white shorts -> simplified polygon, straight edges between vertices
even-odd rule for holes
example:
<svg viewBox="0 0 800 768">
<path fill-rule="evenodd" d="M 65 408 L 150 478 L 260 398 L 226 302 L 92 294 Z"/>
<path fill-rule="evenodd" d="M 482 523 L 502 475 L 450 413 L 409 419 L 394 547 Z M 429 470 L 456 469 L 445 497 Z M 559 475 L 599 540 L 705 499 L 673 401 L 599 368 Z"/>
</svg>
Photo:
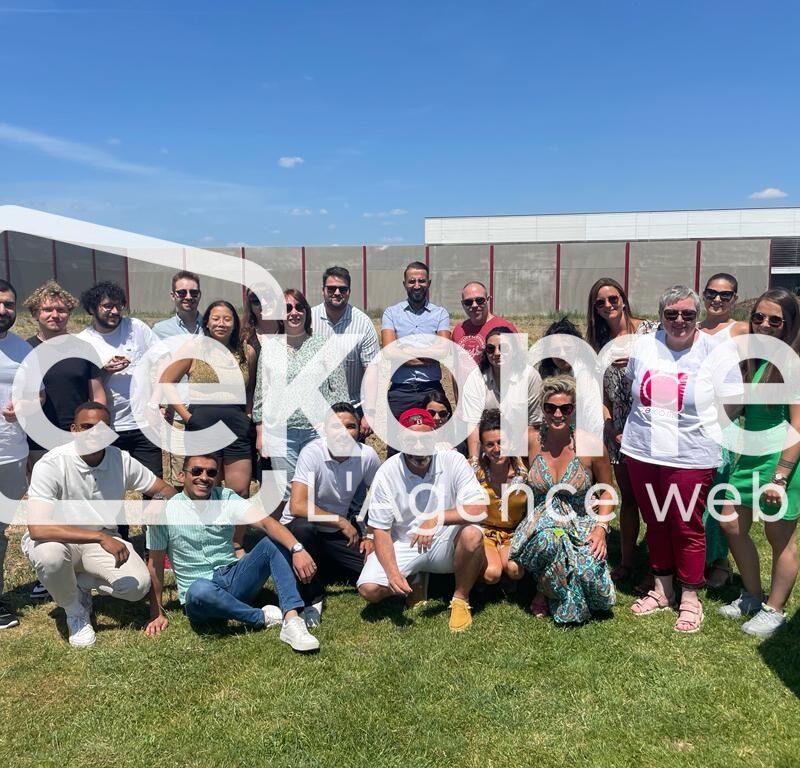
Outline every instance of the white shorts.
<svg viewBox="0 0 800 768">
<path fill-rule="evenodd" d="M 447 526 L 434 537 L 431 547 L 426 552 L 420 553 L 416 546 L 412 547 L 407 542 L 395 541 L 394 548 L 396 561 L 401 574 L 405 577 L 419 572 L 438 573 L 454 573 L 454 555 L 456 543 L 464 525 Z M 357 583 L 358 587 L 366 583 L 372 583 L 388 587 L 388 578 L 374 551 L 368 556 Z"/>
</svg>

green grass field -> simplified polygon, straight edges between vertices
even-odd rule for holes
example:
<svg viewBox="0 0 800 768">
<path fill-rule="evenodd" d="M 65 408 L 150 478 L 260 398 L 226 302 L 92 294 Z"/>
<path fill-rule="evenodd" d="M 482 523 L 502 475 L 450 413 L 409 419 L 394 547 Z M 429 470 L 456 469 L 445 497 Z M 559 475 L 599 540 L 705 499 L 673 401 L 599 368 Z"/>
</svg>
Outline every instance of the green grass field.
<svg viewBox="0 0 800 768">
<path fill-rule="evenodd" d="M 634 597 L 623 589 L 613 615 L 569 630 L 531 617 L 518 602 L 506 600 L 498 590 L 474 594 L 475 622 L 470 632 L 455 636 L 448 631 L 446 601 L 439 598 L 411 613 L 395 602 L 368 608 L 350 586 L 332 588 L 319 632 L 322 650 L 311 657 L 297 654 L 278 640 L 277 631 L 247 632 L 232 626 L 218 633 L 194 634 L 180 611 L 173 589 L 166 594 L 171 625 L 159 639 L 142 635 L 148 608 L 95 597 L 98 634 L 95 648 L 79 652 L 67 645 L 64 613 L 51 602 L 34 606 L 27 597 L 35 575 L 19 550 L 20 529 L 12 529 L 5 574 L 11 602 L 20 610 L 21 626 L 0 633 L 0 757 L 7 766 L 239 766 L 243 765 L 409 767 L 593 766 L 612 768 L 702 766 L 785 768 L 800 765 L 800 618 L 772 640 L 761 643 L 741 633 L 739 625 L 716 615 L 716 606 L 738 594 L 738 583 L 705 598 L 706 621 L 700 634 L 682 637 L 673 631 L 674 612 L 636 618 L 627 610 Z M 787 611 L 794 616 L 799 601 L 793 596 Z M 764 538 L 756 525 L 760 550 L 765 555 Z M 612 533 L 611 560 L 615 562 L 616 533 Z"/>
</svg>

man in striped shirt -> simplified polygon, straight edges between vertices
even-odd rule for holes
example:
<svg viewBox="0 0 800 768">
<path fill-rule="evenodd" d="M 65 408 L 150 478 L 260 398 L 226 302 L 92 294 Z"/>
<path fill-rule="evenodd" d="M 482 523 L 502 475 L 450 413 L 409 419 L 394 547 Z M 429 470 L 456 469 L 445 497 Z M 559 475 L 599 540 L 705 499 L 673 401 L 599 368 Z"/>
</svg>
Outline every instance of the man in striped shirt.
<svg viewBox="0 0 800 768">
<path fill-rule="evenodd" d="M 367 401 L 374 404 L 376 380 L 373 371 L 366 370 L 370 362 L 378 355 L 380 348 L 378 336 L 373 323 L 366 314 L 349 303 L 351 282 L 351 275 L 345 267 L 332 266 L 323 273 L 323 302 L 312 308 L 312 332 L 327 338 L 334 335 L 349 334 L 359 336 L 359 341 L 348 353 L 344 363 L 350 401 L 356 407 L 362 400 L 361 391 L 363 382 Z M 372 431 L 368 422 L 363 415 L 363 410 L 371 410 L 362 407 L 357 409 L 360 417 L 362 439 L 368 436 Z"/>
</svg>

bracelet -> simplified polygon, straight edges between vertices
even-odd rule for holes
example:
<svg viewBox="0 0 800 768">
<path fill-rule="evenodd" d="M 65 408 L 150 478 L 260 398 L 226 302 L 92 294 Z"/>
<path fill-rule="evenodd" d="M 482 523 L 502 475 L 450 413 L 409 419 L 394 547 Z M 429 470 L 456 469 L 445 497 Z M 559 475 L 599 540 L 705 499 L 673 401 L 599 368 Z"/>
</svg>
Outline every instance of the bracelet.
<svg viewBox="0 0 800 768">
<path fill-rule="evenodd" d="M 370 541 L 374 541 L 375 538 L 374 533 L 366 533 L 363 537 L 364 540 Z"/>
<path fill-rule="evenodd" d="M 608 534 L 610 529 L 610 526 L 605 522 L 597 522 L 594 527 L 599 527 L 603 529 L 606 534 Z"/>
</svg>

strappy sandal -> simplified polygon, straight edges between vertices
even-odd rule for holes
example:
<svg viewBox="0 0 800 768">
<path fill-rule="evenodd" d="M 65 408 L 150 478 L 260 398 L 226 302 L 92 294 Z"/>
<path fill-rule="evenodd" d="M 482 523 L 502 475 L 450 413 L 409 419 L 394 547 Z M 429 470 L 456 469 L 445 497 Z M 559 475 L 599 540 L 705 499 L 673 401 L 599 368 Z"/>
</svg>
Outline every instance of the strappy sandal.
<svg viewBox="0 0 800 768">
<path fill-rule="evenodd" d="M 731 583 L 733 579 L 733 575 L 731 567 L 727 560 L 721 564 L 715 563 L 710 566 L 709 571 L 709 575 L 706 579 L 706 587 L 712 589 L 719 589 Z"/>
<path fill-rule="evenodd" d="M 632 613 L 637 616 L 643 616 L 650 615 L 657 612 L 674 608 L 675 606 L 674 598 L 667 598 L 666 595 L 660 595 L 652 589 L 645 595 L 639 598 L 632 604 L 631 609 Z"/>
<path fill-rule="evenodd" d="M 698 603 L 696 608 L 692 606 L 680 606 L 677 619 L 674 626 L 674 631 L 684 634 L 691 634 L 699 632 L 704 619 L 704 612 L 701 604 Z M 688 614 L 692 617 L 690 619 L 682 618 L 684 614 Z M 685 628 L 678 626 L 683 624 Z"/>
</svg>

